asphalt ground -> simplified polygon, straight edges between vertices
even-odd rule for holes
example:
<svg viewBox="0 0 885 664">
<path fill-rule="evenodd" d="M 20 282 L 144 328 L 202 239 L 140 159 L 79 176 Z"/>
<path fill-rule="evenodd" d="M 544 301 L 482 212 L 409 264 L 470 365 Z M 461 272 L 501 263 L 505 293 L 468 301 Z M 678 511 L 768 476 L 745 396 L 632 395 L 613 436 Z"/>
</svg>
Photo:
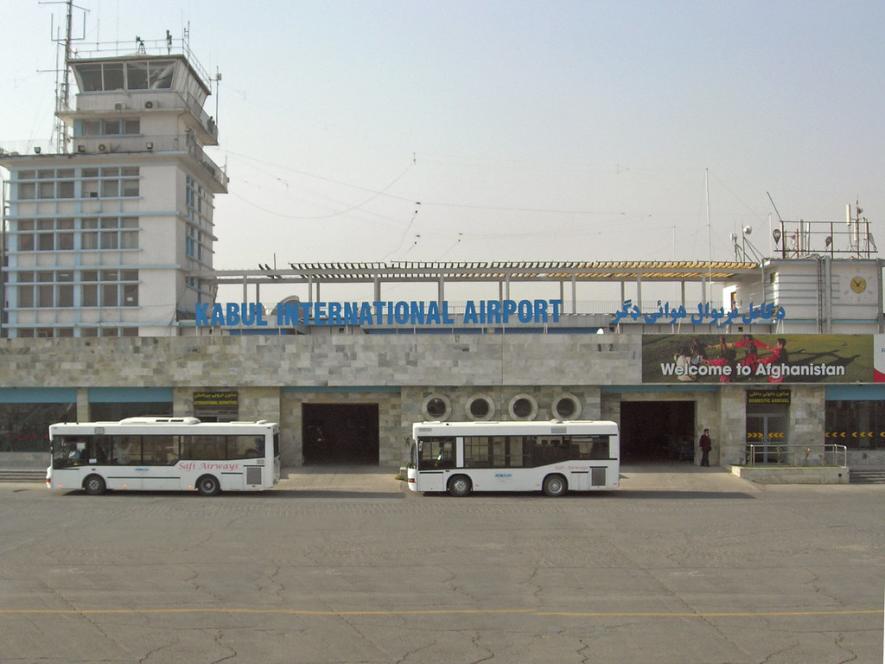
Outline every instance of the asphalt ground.
<svg viewBox="0 0 885 664">
<path fill-rule="evenodd" d="M 188 662 L 344 662 L 457 663 L 498 662 L 825 663 L 882 661 L 885 560 L 885 486 L 759 487 L 713 469 L 664 472 L 660 469 L 626 468 L 621 491 L 552 498 L 523 494 L 477 495 L 466 498 L 411 494 L 388 472 L 316 471 L 292 475 L 272 492 L 204 498 L 189 494 L 135 493 L 93 497 L 77 492 L 50 493 L 39 485 L 0 485 L 0 662 Z"/>
</svg>

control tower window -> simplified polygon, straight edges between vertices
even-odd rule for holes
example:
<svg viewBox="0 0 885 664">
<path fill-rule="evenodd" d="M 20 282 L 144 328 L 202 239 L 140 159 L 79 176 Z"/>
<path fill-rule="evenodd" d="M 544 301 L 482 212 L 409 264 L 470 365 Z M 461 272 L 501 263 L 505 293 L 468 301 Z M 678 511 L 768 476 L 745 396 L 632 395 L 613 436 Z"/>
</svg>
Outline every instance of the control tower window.
<svg viewBox="0 0 885 664">
<path fill-rule="evenodd" d="M 127 66 L 128 89 L 132 90 L 137 89 L 148 89 L 147 62 L 129 62 Z"/>
<path fill-rule="evenodd" d="M 152 61 L 149 63 L 148 80 L 150 89 L 166 89 L 171 88 L 174 66 L 174 61 Z"/>
<path fill-rule="evenodd" d="M 78 69 L 84 92 L 102 91 L 102 79 L 101 64 L 85 64 L 79 66 Z"/>
<path fill-rule="evenodd" d="M 124 90 L 125 86 L 123 68 L 123 63 L 107 63 L 103 65 L 104 75 L 104 82 L 103 89 L 107 91 Z"/>
</svg>

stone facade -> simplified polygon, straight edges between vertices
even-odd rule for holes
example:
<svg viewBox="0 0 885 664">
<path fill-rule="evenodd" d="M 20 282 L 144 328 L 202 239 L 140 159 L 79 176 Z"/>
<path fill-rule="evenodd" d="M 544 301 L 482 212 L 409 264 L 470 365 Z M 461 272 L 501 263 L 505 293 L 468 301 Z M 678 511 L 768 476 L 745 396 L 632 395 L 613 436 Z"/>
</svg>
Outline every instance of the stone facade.
<svg viewBox="0 0 885 664">
<path fill-rule="evenodd" d="M 508 408 L 516 395 L 526 395 L 538 406 L 534 420 L 553 419 L 552 404 L 563 395 L 573 395 L 581 404 L 580 418 L 621 420 L 621 401 L 691 401 L 695 403 L 695 444 L 705 426 L 710 428 L 713 441 L 711 463 L 725 465 L 744 462 L 746 438 L 746 385 L 642 386 L 641 367 L 642 344 L 640 335 L 399 335 L 395 336 L 351 335 L 263 337 L 208 336 L 204 337 L 0 340 L 0 389 L 35 387 L 77 388 L 77 410 L 80 420 L 89 420 L 88 387 L 171 387 L 175 416 L 192 415 L 194 390 L 238 390 L 240 420 L 263 419 L 280 422 L 283 465 L 292 466 L 303 464 L 302 403 L 379 404 L 379 463 L 391 467 L 406 459 L 412 423 L 431 419 L 422 407 L 429 396 L 442 395 L 452 407 L 445 420 L 468 420 L 468 399 L 483 394 L 493 405 L 492 419 L 512 419 Z M 791 385 L 790 441 L 799 444 L 823 444 L 825 422 L 824 387 L 812 385 Z"/>
</svg>

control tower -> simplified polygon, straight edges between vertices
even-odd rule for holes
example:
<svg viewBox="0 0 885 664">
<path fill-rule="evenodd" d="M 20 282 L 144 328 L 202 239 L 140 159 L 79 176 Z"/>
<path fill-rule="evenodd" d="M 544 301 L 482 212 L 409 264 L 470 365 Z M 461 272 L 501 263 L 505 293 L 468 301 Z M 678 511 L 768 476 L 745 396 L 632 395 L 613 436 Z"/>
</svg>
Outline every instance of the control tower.
<svg viewBox="0 0 885 664">
<path fill-rule="evenodd" d="M 59 139 L 54 147 L 4 145 L 0 140 L 0 164 L 11 173 L 5 187 L 4 337 L 166 336 L 179 334 L 179 322 L 192 319 L 197 302 L 213 302 L 215 290 L 213 212 L 215 194 L 227 193 L 228 175 L 203 150 L 219 143 L 216 122 L 203 108 L 214 82 L 190 51 L 187 39 L 175 40 L 167 33 L 166 39 L 148 42 L 138 38 L 128 44 L 89 44 L 94 50 L 73 51 L 67 41 L 65 83 L 61 83 L 56 112 Z M 68 75 L 72 75 L 78 92 L 68 95 Z"/>
</svg>

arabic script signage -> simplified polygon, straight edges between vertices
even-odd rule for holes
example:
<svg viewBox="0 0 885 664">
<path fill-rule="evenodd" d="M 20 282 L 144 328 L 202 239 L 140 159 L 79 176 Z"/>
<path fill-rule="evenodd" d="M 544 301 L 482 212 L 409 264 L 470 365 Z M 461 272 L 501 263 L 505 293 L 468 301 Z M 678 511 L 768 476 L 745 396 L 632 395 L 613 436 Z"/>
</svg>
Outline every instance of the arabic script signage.
<svg viewBox="0 0 885 664">
<path fill-rule="evenodd" d="M 786 317 L 785 308 L 768 303 L 756 306 L 751 303 L 746 312 L 742 313 L 738 307 L 727 310 L 723 307 L 717 308 L 711 307 L 709 303 L 699 303 L 694 311 L 687 310 L 684 305 L 671 307 L 670 303 L 657 302 L 657 309 L 645 312 L 629 299 L 624 301 L 622 308 L 613 314 L 615 324 L 619 324 L 622 320 L 628 318 L 635 321 L 641 319 L 648 324 L 654 324 L 659 322 L 674 324 L 685 321 L 695 325 L 707 323 L 722 327 L 738 322 L 748 325 L 755 322 L 774 322 L 782 320 Z"/>
<path fill-rule="evenodd" d="M 873 335 L 822 335 L 814 334 L 772 335 L 642 335 L 642 369 L 643 383 L 822 383 L 873 382 Z"/>
</svg>

